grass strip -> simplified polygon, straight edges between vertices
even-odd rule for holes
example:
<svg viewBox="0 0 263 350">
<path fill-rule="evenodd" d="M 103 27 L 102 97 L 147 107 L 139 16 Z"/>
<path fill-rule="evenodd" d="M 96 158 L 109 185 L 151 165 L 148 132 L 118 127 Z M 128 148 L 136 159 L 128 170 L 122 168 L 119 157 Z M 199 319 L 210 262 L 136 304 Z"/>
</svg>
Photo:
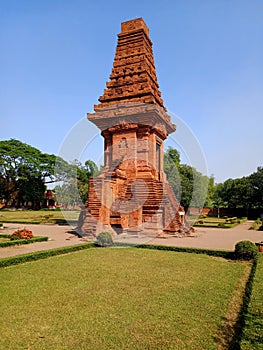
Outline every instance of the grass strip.
<svg viewBox="0 0 263 350">
<path fill-rule="evenodd" d="M 39 242 L 48 241 L 48 237 L 34 237 L 30 239 L 29 239 L 9 240 L 11 241 L 0 242 L 0 248 L 3 248 L 16 245 L 21 245 L 33 243 Z M 0 237 L 2 236 L 4 237 L 4 238 L 8 238 L 10 237 L 5 237 L 3 236 L 8 236 L 8 235 L 1 235 Z"/>
<path fill-rule="evenodd" d="M 243 331 L 240 337 L 240 349 L 244 350 L 257 349 L 263 349 L 263 309 L 262 305 L 263 285 L 263 254 L 259 253 L 257 262 L 255 262 L 253 272 L 253 276 L 251 276 L 251 281 L 249 286 L 248 286 L 250 294 L 246 301 L 246 307 L 244 311 L 245 312 L 243 322 Z"/>
<path fill-rule="evenodd" d="M 39 260 L 58 255 L 61 255 L 69 253 L 94 247 L 94 243 L 85 243 L 83 244 L 82 244 L 66 247 L 47 250 L 31 253 L 5 258 L 0 259 L 0 268 L 3 267 L 8 267 L 8 266 L 21 264 L 27 262 Z"/>
<path fill-rule="evenodd" d="M 240 324 L 238 323 L 240 315 L 241 307 L 243 304 L 244 293 L 245 293 L 247 282 L 251 273 L 252 263 L 249 263 L 245 265 L 244 273 L 240 277 L 236 284 L 234 291 L 230 300 L 228 304 L 227 311 L 222 319 L 222 321 L 218 331 L 217 340 L 217 345 L 216 350 L 234 349 L 232 350 L 240 349 L 238 341 L 236 341 L 240 333 Z"/>
<path fill-rule="evenodd" d="M 221 257 L 228 259 L 234 259 L 235 255 L 233 251 L 217 250 L 208 249 L 196 248 L 183 247 L 167 246 L 158 245 L 144 244 L 138 244 L 134 246 L 137 248 L 153 249 L 160 250 L 166 250 L 178 252 L 192 253 L 197 254 L 205 254 L 205 255 Z"/>
<path fill-rule="evenodd" d="M 241 343 L 243 336 L 245 325 L 245 320 L 247 316 L 248 312 L 248 309 L 251 297 L 252 290 L 254 278 L 257 267 L 257 263 L 258 259 L 254 259 L 250 273 L 249 277 L 246 284 L 242 303 L 239 314 L 236 324 L 235 329 L 235 335 L 232 340 L 229 346 L 229 349 L 232 350 L 241 349 Z M 255 349 L 257 348 L 252 348 Z"/>
</svg>

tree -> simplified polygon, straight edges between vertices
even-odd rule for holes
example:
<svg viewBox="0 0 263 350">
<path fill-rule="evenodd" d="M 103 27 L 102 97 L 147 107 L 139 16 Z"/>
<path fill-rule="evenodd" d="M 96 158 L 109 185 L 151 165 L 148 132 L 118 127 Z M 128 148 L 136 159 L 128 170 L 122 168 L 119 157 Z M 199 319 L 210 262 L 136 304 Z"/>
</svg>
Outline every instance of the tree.
<svg viewBox="0 0 263 350">
<path fill-rule="evenodd" d="M 86 174 L 88 179 L 92 177 L 94 177 L 98 175 L 99 174 L 99 170 L 97 166 L 94 162 L 95 161 L 89 160 L 88 159 L 85 163 L 85 164 L 82 168 L 82 170 L 84 170 Z"/>
<path fill-rule="evenodd" d="M 204 205 L 205 207 L 212 208 L 213 206 L 213 202 L 215 190 L 215 180 L 213 175 L 211 175 L 211 176 L 208 180 L 207 194 L 206 199 Z"/>
<path fill-rule="evenodd" d="M 56 195 L 57 199 L 60 203 L 64 203 L 66 207 L 80 202 L 84 203 L 87 201 L 88 193 L 88 183 L 90 178 L 99 174 L 98 166 L 91 160 L 87 160 L 83 166 L 77 159 L 70 164 L 71 171 L 68 171 L 67 177 L 66 175 L 63 180 L 63 184 L 58 185 L 54 188 Z"/>
<path fill-rule="evenodd" d="M 213 197 L 212 202 L 212 207 L 217 208 L 217 213 L 219 219 L 220 216 L 220 208 L 222 208 L 226 206 L 226 202 L 224 201 L 222 197 L 223 191 L 223 184 L 220 183 L 215 185 Z"/>
<path fill-rule="evenodd" d="M 178 151 L 169 147 L 164 156 L 164 170 L 167 176 L 167 178 L 171 186 L 174 191 L 176 196 L 187 212 L 190 205 L 194 207 L 202 208 L 207 194 L 208 177 L 203 175 L 199 172 L 192 166 L 180 163 L 180 155 Z"/>
<path fill-rule="evenodd" d="M 249 179 L 251 186 L 252 195 L 252 199 L 251 201 L 253 206 L 258 207 L 263 207 L 263 167 L 258 167 L 256 172 L 251 174 L 249 177 Z"/>
<path fill-rule="evenodd" d="M 58 181 L 64 178 L 70 170 L 68 163 L 61 158 L 44 153 L 29 145 L 18 140 L 13 139 L 0 142 L 0 193 L 2 201 L 9 202 L 13 206 L 20 206 L 21 203 L 27 202 L 36 203 L 39 207 L 45 188 L 45 184 Z"/>
<path fill-rule="evenodd" d="M 173 149 L 170 146 L 167 151 L 164 154 L 164 172 L 166 173 L 167 177 L 168 180 L 175 194 L 178 199 L 181 198 L 182 189 L 180 175 L 179 171 L 180 161 L 180 155 L 178 151 Z"/>
</svg>

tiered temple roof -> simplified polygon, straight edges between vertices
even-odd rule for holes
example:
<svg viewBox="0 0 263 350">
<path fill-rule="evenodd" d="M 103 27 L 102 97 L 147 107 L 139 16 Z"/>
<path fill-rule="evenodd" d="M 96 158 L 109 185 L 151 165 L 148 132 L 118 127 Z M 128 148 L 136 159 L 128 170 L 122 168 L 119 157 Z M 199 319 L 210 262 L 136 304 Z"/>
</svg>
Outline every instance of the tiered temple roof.
<svg viewBox="0 0 263 350">
<path fill-rule="evenodd" d="M 121 32 L 118 36 L 118 40 L 110 81 L 106 83 L 106 88 L 103 95 L 99 97 L 100 104 L 94 106 L 94 110 L 97 111 L 115 104 L 130 102 L 135 102 L 155 104 L 164 107 L 163 101 L 157 80 L 152 48 L 152 43 L 149 37 L 149 30 L 142 18 L 138 18 L 127 22 L 122 23 Z"/>
</svg>

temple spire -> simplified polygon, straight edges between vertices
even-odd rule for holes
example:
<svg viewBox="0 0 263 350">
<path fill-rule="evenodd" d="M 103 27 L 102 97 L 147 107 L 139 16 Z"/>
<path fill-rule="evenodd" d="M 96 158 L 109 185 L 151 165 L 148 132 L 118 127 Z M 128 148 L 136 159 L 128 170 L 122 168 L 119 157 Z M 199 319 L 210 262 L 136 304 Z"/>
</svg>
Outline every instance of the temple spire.
<svg viewBox="0 0 263 350">
<path fill-rule="evenodd" d="M 149 37 L 149 30 L 142 18 L 132 20 L 121 23 L 121 32 L 118 36 L 118 40 L 110 81 L 106 83 L 106 88 L 103 95 L 99 99 L 100 104 L 94 106 L 95 111 L 108 107 L 114 104 L 130 102 L 135 102 L 155 104 L 164 107 L 159 89 L 154 62 L 152 47 L 152 43 Z"/>
</svg>

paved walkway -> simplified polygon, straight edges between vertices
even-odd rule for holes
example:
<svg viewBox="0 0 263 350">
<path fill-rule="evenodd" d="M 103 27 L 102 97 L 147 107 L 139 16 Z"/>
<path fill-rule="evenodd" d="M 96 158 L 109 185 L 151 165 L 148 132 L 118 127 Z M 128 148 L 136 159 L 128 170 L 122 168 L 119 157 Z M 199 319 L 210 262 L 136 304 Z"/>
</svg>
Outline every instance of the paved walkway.
<svg viewBox="0 0 263 350">
<path fill-rule="evenodd" d="M 69 226 L 53 225 L 47 224 L 37 225 L 29 224 L 31 225 L 19 224 L 13 224 L 9 223 L 4 225 L 4 229 L 0 231 L 0 234 L 10 234 L 16 230 L 16 229 L 27 228 L 32 231 L 34 236 L 45 236 L 49 237 L 49 240 L 45 242 L 38 242 L 30 244 L 13 246 L 5 248 L 0 248 L 0 258 L 12 256 L 34 252 L 42 250 L 46 250 L 79 244 L 87 242 L 70 232 L 73 229 Z"/>
<path fill-rule="evenodd" d="M 168 245 L 181 247 L 204 248 L 213 249 L 230 250 L 234 250 L 235 245 L 238 241 L 247 240 L 254 242 L 258 242 L 263 241 L 263 231 L 259 231 L 249 230 L 253 222 L 254 221 L 246 221 L 246 222 L 235 227 L 231 229 L 209 228 L 195 228 L 195 233 L 190 237 L 177 238 L 175 237 L 160 239 L 155 239 L 150 242 L 151 244 Z"/>
<path fill-rule="evenodd" d="M 183 247 L 189 247 L 204 248 L 228 250 L 234 250 L 235 245 L 238 241 L 245 240 L 249 240 L 253 242 L 263 241 L 263 231 L 257 231 L 249 230 L 253 222 L 254 221 L 248 221 L 239 225 L 232 229 L 208 228 L 196 228 L 196 232 L 190 237 L 184 237 L 180 238 L 176 237 L 161 238 L 155 239 L 144 237 L 139 238 L 133 237 L 122 240 L 128 243 L 145 243 Z M 85 240 L 74 235 L 70 226 L 50 225 L 49 224 L 43 225 L 4 224 L 5 228 L 0 233 L 11 233 L 16 229 L 25 227 L 31 230 L 35 236 L 48 236 L 49 240 L 46 242 L 39 242 L 26 245 L 8 247 L 6 248 L 0 248 L 0 258 L 29 253 L 37 251 L 69 246 L 86 242 Z"/>
</svg>

